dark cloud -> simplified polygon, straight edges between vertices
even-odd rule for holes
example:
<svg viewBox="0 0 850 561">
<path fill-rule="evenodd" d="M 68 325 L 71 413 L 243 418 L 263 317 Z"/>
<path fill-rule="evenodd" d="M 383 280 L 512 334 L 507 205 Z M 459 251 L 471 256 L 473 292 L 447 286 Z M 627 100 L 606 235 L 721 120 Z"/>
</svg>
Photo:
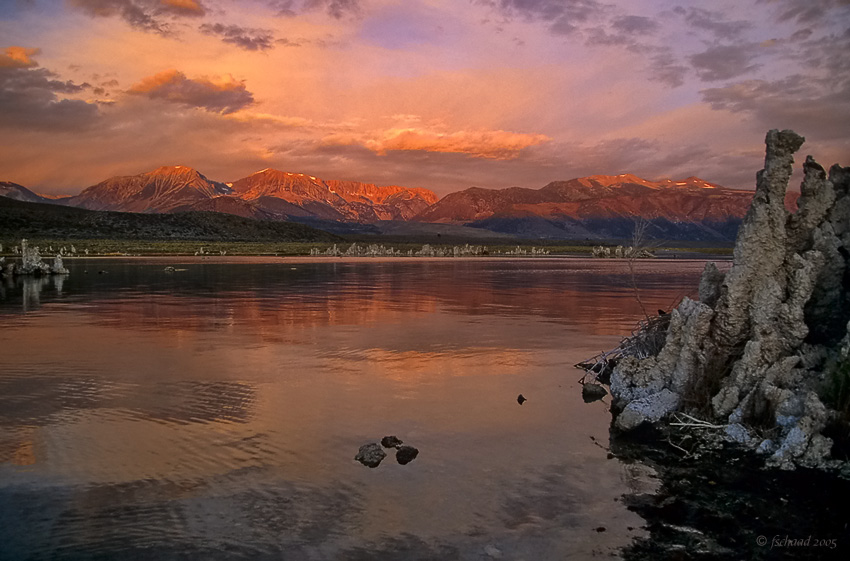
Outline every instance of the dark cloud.
<svg viewBox="0 0 850 561">
<path fill-rule="evenodd" d="M 802 24 L 811 24 L 830 19 L 830 12 L 834 9 L 846 9 L 850 4 L 850 0 L 758 0 L 758 3 L 767 3 L 775 6 L 776 14 L 779 21 L 795 21 Z"/>
<path fill-rule="evenodd" d="M 724 87 L 701 90 L 703 100 L 716 110 L 723 110 L 747 115 L 758 122 L 763 130 L 774 128 L 791 128 L 805 135 L 805 131 L 816 130 L 820 141 L 846 138 L 846 125 L 850 120 L 850 85 L 847 81 L 837 83 L 798 74 L 776 80 L 746 80 Z"/>
<path fill-rule="evenodd" d="M 805 28 L 797 31 L 791 35 L 790 40 L 793 41 L 803 41 L 809 38 L 814 32 L 809 28 Z"/>
<path fill-rule="evenodd" d="M 641 16 L 628 15 L 614 18 L 612 25 L 613 29 L 622 33 L 631 34 L 638 34 L 645 35 L 655 33 L 660 27 L 659 23 L 652 18 Z"/>
<path fill-rule="evenodd" d="M 485 5 L 497 10 L 506 18 L 519 18 L 528 21 L 541 21 L 550 23 L 550 32 L 561 35 L 569 35 L 575 33 L 582 25 L 602 15 L 605 10 L 605 5 L 595 0 L 474 0 L 477 4 Z"/>
<path fill-rule="evenodd" d="M 674 88 L 683 85 L 689 69 L 685 66 L 668 51 L 664 50 L 650 58 L 650 78 Z"/>
<path fill-rule="evenodd" d="M 145 96 L 152 99 L 161 99 L 174 103 L 187 106 L 200 108 L 212 112 L 224 114 L 233 113 L 254 103 L 253 94 L 247 90 L 244 83 L 231 78 L 215 81 L 208 78 L 187 78 L 185 74 L 176 70 L 169 70 L 144 79 L 129 89 L 128 93 Z"/>
<path fill-rule="evenodd" d="M 714 81 L 732 79 L 757 69 L 760 65 L 753 63 L 758 45 L 750 44 L 743 44 L 739 45 L 724 45 L 711 47 L 705 51 L 688 57 L 701 81 Z"/>
<path fill-rule="evenodd" d="M 163 16 L 188 17 L 196 17 L 203 16 L 206 12 L 200 0 L 66 0 L 69 4 L 92 17 L 119 17 L 135 28 L 146 31 L 164 34 L 170 30 Z"/>
<path fill-rule="evenodd" d="M 848 54 L 850 50 L 850 29 L 842 35 L 827 34 L 816 37 L 795 44 L 793 49 L 786 53 L 787 60 L 796 61 L 800 68 L 805 69 L 805 73 L 819 79 L 827 78 L 826 83 L 847 82 L 850 78 L 850 58 Z"/>
<path fill-rule="evenodd" d="M 277 11 L 279 15 L 288 16 L 295 16 L 306 11 L 323 11 L 328 15 L 336 19 L 342 19 L 346 17 L 358 16 L 361 12 L 360 0 L 268 0 L 268 5 Z"/>
<path fill-rule="evenodd" d="M 621 13 L 616 7 L 594 0 L 469 0 L 476 4 L 486 6 L 498 12 L 507 20 L 518 19 L 548 23 L 550 33 L 558 35 L 571 35 L 591 47 L 609 47 L 620 48 L 641 56 L 646 62 L 646 75 L 648 79 L 659 82 L 671 87 L 678 87 L 684 84 L 689 68 L 674 56 L 671 47 L 658 44 L 658 36 L 662 26 L 657 18 Z"/>
<path fill-rule="evenodd" d="M 633 39 L 632 33 L 609 33 L 605 28 L 599 27 L 585 29 L 585 40 L 586 44 L 594 46 L 620 46 L 628 48 L 633 51 L 637 51 L 641 50 L 641 45 Z"/>
<path fill-rule="evenodd" d="M 38 49 L 26 49 L 19 47 L 10 47 L 5 50 L 5 54 L 0 54 L 0 105 L 3 109 L 0 113 L 0 126 L 18 129 L 63 132 L 87 128 L 98 118 L 99 112 L 97 107 L 84 101 L 61 98 L 58 94 L 74 94 L 82 91 L 84 87 L 69 81 L 55 80 L 55 74 L 46 69 L 37 68 L 38 64 L 29 57 L 39 53 Z"/>
<path fill-rule="evenodd" d="M 275 40 L 271 31 L 262 29 L 246 28 L 235 25 L 226 25 L 219 23 L 214 24 L 204 24 L 199 27 L 200 31 L 208 35 L 216 36 L 220 37 L 223 42 L 233 44 L 245 50 L 266 50 L 270 49 L 274 46 Z"/>
<path fill-rule="evenodd" d="M 680 6 L 673 9 L 674 12 L 684 17 L 685 22 L 694 29 L 706 31 L 712 34 L 716 39 L 725 40 L 730 40 L 740 37 L 743 32 L 752 27 L 752 23 L 745 21 L 729 21 L 724 17 L 722 13 L 698 8 L 684 8 Z"/>
<path fill-rule="evenodd" d="M 360 12 L 360 7 L 359 0 L 309 0 L 307 3 L 309 8 L 318 9 L 324 9 L 327 14 L 337 19 L 350 15 L 358 15 Z"/>
</svg>

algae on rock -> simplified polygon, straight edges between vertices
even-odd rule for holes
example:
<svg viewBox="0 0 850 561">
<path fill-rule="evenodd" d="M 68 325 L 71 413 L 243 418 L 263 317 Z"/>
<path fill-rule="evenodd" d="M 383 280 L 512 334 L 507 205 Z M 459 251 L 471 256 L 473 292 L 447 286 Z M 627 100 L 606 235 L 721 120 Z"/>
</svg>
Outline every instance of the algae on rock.
<svg viewBox="0 0 850 561">
<path fill-rule="evenodd" d="M 712 262 L 706 265 L 699 287 L 699 302 L 685 298 L 672 313 L 664 345 L 656 356 L 622 358 L 613 369 L 611 388 L 616 414 L 614 427 L 625 432 L 645 422 L 656 422 L 672 411 L 685 411 L 727 424 L 727 436 L 771 456 L 768 463 L 787 468 L 799 465 L 822 467 L 848 461 L 831 457 L 832 441 L 823 434 L 826 427 L 848 422 L 846 414 L 824 404 L 822 398 L 830 364 L 835 364 L 839 352 L 847 347 L 850 312 L 850 264 L 850 169 L 834 165 L 828 173 L 810 156 L 806 159 L 797 212 L 789 214 L 783 202 L 793 167 L 793 155 L 805 140 L 791 130 L 767 132 L 765 167 L 757 175 L 756 195 L 738 233 L 731 269 L 724 275 Z"/>
</svg>

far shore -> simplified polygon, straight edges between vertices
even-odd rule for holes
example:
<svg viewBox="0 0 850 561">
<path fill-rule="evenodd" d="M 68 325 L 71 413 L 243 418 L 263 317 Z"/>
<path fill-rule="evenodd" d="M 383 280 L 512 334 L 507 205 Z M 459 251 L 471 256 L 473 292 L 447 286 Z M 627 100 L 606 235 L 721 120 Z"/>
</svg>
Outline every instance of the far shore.
<svg viewBox="0 0 850 561">
<path fill-rule="evenodd" d="M 531 261 L 536 262 L 573 260 L 594 263 L 616 262 L 627 263 L 630 259 L 622 258 L 599 258 L 577 253 L 540 256 L 505 255 L 442 257 L 378 256 L 325 256 L 260 254 L 256 255 L 210 255 L 170 254 L 161 254 L 128 255 L 120 254 L 63 256 L 66 263 L 79 261 L 133 260 L 171 264 L 177 263 L 186 264 L 206 263 L 227 264 L 252 263 L 375 263 L 477 261 Z M 660 262 L 698 262 L 731 260 L 731 256 L 691 253 L 686 254 L 682 253 L 679 257 L 661 257 L 654 259 L 640 259 L 635 262 L 650 264 Z M 13 259 L 18 256 L 5 256 Z"/>
</svg>

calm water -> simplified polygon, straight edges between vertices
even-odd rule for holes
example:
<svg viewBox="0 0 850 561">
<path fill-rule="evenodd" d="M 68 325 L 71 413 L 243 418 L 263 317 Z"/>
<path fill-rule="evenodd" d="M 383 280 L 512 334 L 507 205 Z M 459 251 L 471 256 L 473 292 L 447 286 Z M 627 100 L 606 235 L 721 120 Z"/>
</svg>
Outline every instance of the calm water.
<svg viewBox="0 0 850 561">
<path fill-rule="evenodd" d="M 605 402 L 582 402 L 573 364 L 615 344 L 641 316 L 624 262 L 569 259 L 477 260 L 341 260 L 203 258 L 70 260 L 70 277 L 9 282 L 0 289 L 0 559 L 523 559 L 528 560 L 607 557 L 641 533 L 642 521 L 617 500 L 647 481 L 607 454 L 609 416 Z M 666 308 L 695 289 L 703 262 L 640 262 L 637 280 L 646 309 Z M 372 470 L 353 460 L 360 445 L 394 434 L 421 450 L 418 459 L 402 467 L 390 456 Z M 521 407 L 515 398 L 522 392 L 529 400 Z"/>
</svg>

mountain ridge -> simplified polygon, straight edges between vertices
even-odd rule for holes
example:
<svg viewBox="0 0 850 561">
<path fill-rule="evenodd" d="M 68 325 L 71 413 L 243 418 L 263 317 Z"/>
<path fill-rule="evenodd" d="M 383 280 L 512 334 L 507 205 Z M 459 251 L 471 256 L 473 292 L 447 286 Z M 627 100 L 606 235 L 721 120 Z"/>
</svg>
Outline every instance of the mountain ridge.
<svg viewBox="0 0 850 561">
<path fill-rule="evenodd" d="M 549 183 L 538 189 L 515 187 L 500 189 L 473 187 L 439 197 L 429 189 L 379 185 L 345 180 L 325 180 L 311 175 L 266 168 L 229 183 L 214 181 L 189 166 L 163 166 L 135 176 L 116 176 L 89 187 L 72 197 L 53 200 L 14 183 L 0 183 L 0 195 L 32 202 L 59 204 L 95 210 L 152 213 L 209 211 L 262 220 L 301 222 L 339 233 L 380 233 L 380 224 L 407 222 L 447 224 L 490 230 L 497 233 L 545 238 L 587 238 L 624 236 L 637 218 L 654 222 L 657 233 L 675 237 L 697 235 L 729 242 L 750 204 L 754 191 L 728 189 L 693 176 L 680 180 L 664 179 L 652 182 L 632 174 L 594 175 Z M 790 194 L 786 205 L 793 210 L 795 194 Z"/>
</svg>

